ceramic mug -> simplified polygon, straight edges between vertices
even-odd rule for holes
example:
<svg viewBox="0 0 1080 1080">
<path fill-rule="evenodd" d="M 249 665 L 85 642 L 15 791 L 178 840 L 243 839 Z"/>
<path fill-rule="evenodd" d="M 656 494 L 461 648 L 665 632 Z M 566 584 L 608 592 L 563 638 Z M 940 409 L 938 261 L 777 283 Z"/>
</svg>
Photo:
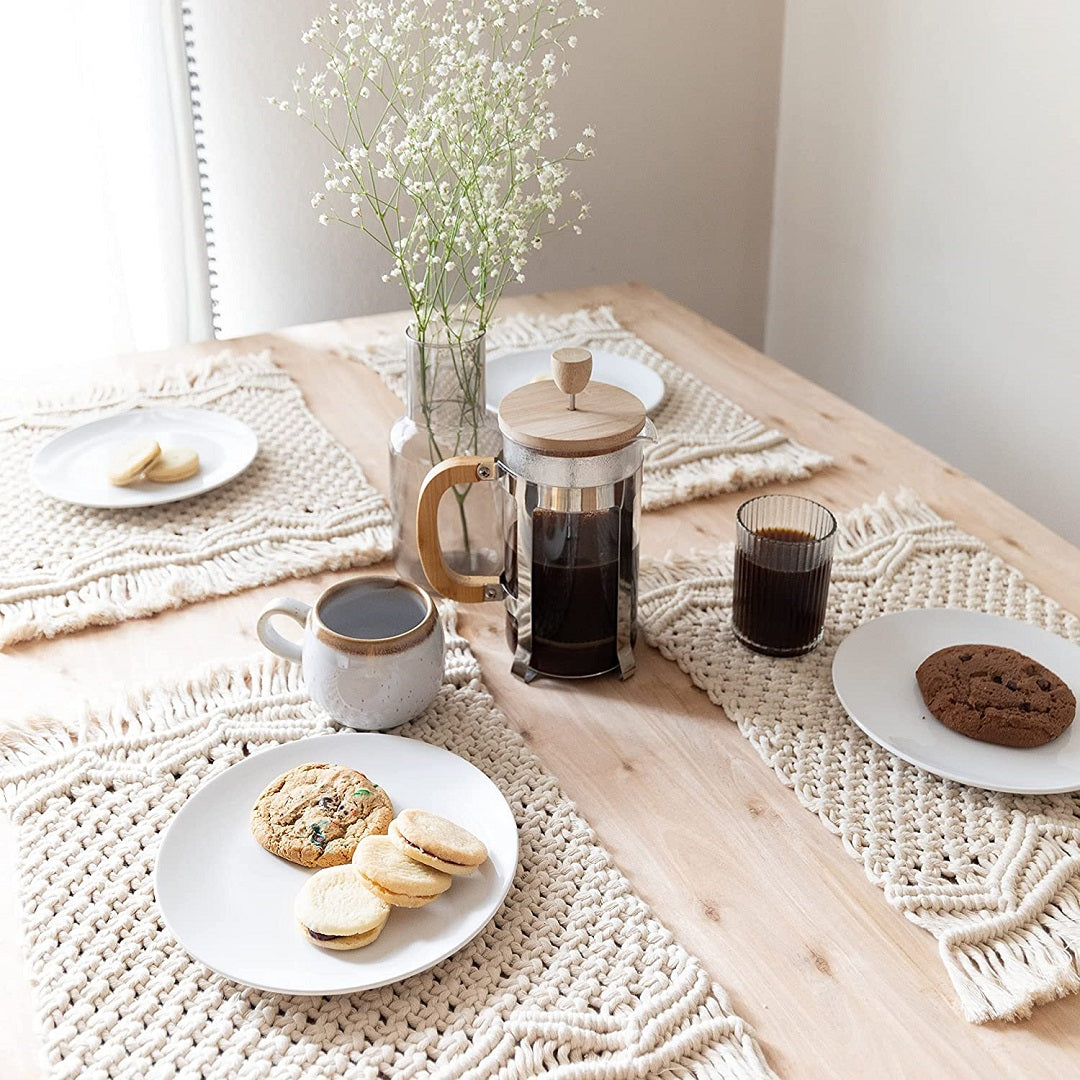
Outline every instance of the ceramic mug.
<svg viewBox="0 0 1080 1080">
<path fill-rule="evenodd" d="M 271 602 L 259 615 L 255 632 L 264 646 L 283 658 L 300 663 L 309 696 L 339 722 L 357 730 L 376 731 L 393 728 L 421 714 L 435 699 L 442 683 L 444 663 L 444 634 L 431 596 L 419 586 L 399 578 L 372 576 L 351 578 L 328 587 L 311 605 L 286 597 Z M 300 645 L 286 639 L 271 624 L 275 615 L 286 615 L 305 628 Z"/>
</svg>

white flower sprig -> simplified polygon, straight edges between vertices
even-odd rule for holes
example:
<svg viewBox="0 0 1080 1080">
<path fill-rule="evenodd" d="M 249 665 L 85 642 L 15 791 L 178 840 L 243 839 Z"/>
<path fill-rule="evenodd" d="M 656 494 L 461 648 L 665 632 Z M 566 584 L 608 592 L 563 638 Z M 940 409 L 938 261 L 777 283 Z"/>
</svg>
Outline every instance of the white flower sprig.
<svg viewBox="0 0 1080 1080">
<path fill-rule="evenodd" d="M 324 172 L 324 188 L 311 198 L 322 222 L 347 223 L 373 237 L 388 257 L 384 280 L 399 279 L 407 291 L 421 340 L 433 321 L 460 335 L 469 325 L 485 330 L 506 284 L 523 280 L 528 254 L 541 247 L 547 234 L 570 226 L 577 233 L 589 210 L 577 190 L 568 193 L 572 206 L 565 206 L 562 191 L 571 163 L 592 156 L 592 127 L 560 153 L 553 146 L 559 138 L 548 94 L 568 68 L 567 53 L 577 45 L 573 25 L 600 12 L 582 0 L 359 0 L 351 5 L 333 3 L 301 38 L 324 53 L 325 66 L 310 77 L 298 67 L 293 102 L 271 98 L 272 103 L 309 120 L 334 150 Z"/>
</svg>

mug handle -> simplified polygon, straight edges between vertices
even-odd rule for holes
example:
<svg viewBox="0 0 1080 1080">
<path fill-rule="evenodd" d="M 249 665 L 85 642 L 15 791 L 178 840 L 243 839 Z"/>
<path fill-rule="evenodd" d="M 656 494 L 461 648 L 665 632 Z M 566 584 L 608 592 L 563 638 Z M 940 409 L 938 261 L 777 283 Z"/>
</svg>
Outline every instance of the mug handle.
<svg viewBox="0 0 1080 1080">
<path fill-rule="evenodd" d="M 262 644 L 272 652 L 286 659 L 300 663 L 302 658 L 302 650 L 301 646 L 283 637 L 271 624 L 272 617 L 277 614 L 286 615 L 304 627 L 310 610 L 310 605 L 297 600 L 283 598 L 270 602 L 259 615 L 256 626 L 256 634 Z"/>
<path fill-rule="evenodd" d="M 438 528 L 438 511 L 441 498 L 449 488 L 456 485 L 496 480 L 496 459 L 492 457 L 454 457 L 443 461 L 429 471 L 421 487 L 417 510 L 417 545 L 422 567 L 432 587 L 448 599 L 468 603 L 500 599 L 500 578 L 496 575 L 464 575 L 447 566 L 443 558 Z"/>
</svg>

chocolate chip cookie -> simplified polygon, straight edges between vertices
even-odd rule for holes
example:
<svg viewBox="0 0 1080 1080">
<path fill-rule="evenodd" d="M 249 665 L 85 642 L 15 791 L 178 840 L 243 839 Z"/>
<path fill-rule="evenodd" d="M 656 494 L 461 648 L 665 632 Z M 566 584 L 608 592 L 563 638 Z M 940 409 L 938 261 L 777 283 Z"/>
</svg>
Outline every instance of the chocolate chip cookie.
<svg viewBox="0 0 1080 1080">
<path fill-rule="evenodd" d="M 1041 664 L 1019 652 L 1005 647 L 983 644 L 963 644 L 944 648 L 927 657 L 917 669 L 916 679 L 925 702 L 931 713 L 950 729 L 974 739 L 1006 746 L 1027 748 L 1043 745 L 1057 738 L 1074 721 L 1076 697 L 1063 680 Z"/>
<path fill-rule="evenodd" d="M 302 866 L 319 868 L 349 863 L 360 839 L 370 835 L 385 834 L 394 816 L 393 804 L 386 792 L 359 771 L 343 766 L 325 763 L 309 763 L 292 769 L 273 780 L 258 798 L 251 811 L 250 826 L 255 839 L 270 852 Z"/>
</svg>

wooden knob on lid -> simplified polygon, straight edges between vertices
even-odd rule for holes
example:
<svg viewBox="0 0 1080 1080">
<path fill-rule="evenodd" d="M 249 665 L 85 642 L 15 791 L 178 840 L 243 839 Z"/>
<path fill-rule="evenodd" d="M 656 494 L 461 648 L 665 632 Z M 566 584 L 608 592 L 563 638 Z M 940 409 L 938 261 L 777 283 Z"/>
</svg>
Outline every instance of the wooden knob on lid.
<svg viewBox="0 0 1080 1080">
<path fill-rule="evenodd" d="M 591 351 L 580 347 L 563 347 L 553 351 L 551 363 L 552 376 L 560 391 L 570 396 L 569 409 L 576 410 L 576 395 L 584 391 L 591 378 L 593 362 Z"/>
</svg>

